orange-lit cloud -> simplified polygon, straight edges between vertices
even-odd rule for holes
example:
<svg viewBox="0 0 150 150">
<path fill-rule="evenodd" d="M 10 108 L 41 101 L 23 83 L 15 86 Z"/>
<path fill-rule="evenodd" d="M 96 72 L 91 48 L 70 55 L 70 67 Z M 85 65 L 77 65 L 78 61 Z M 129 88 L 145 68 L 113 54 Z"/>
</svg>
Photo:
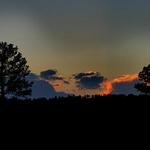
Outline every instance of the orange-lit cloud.
<svg viewBox="0 0 150 150">
<path fill-rule="evenodd" d="M 104 81 L 101 85 L 102 92 L 101 90 L 100 95 L 104 96 L 110 94 L 112 91 L 113 87 L 111 81 L 107 80 L 108 81 Z"/>
<path fill-rule="evenodd" d="M 60 80 L 51 82 L 49 80 L 49 83 L 51 83 L 56 91 L 62 91 L 64 87 L 64 82 L 62 81 L 58 81 Z"/>
<path fill-rule="evenodd" d="M 101 85 L 101 89 L 102 89 L 100 93 L 101 96 L 102 94 L 102 96 L 111 94 L 114 89 L 113 85 L 115 84 L 124 83 L 129 83 L 133 81 L 138 80 L 138 75 L 136 74 L 130 74 L 126 75 L 120 76 L 116 78 L 111 81 L 107 80 L 102 83 Z"/>
<path fill-rule="evenodd" d="M 129 82 L 135 80 L 139 79 L 138 78 L 138 75 L 136 74 L 132 74 L 130 75 L 129 73 L 128 75 L 124 75 L 117 78 L 113 79 L 112 83 L 116 83 Z"/>
</svg>

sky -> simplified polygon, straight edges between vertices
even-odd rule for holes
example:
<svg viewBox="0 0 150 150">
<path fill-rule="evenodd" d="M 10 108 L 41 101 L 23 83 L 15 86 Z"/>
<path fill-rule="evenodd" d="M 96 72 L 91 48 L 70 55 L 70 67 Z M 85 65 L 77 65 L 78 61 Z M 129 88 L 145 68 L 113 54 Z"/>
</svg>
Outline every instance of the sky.
<svg viewBox="0 0 150 150">
<path fill-rule="evenodd" d="M 150 2 L 149 0 L 12 0 L 14 1 L 6 0 L 0 0 L 1 3 L 0 8 L 0 41 L 6 41 L 14 44 L 18 46 L 23 54 L 27 59 L 33 73 L 40 74 L 40 72 L 51 69 L 56 69 L 63 77 L 70 78 L 73 74 L 82 73 L 86 73 L 90 71 L 98 72 L 108 79 L 113 81 L 114 78 L 127 74 L 131 74 L 131 76 L 138 73 L 145 65 L 149 64 L 150 48 Z"/>
</svg>

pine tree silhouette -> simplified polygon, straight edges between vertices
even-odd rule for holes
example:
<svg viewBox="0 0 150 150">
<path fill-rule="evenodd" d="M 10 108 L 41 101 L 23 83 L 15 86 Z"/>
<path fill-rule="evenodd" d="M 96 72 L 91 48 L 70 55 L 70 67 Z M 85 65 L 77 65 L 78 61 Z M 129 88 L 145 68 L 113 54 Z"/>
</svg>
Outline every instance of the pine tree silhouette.
<svg viewBox="0 0 150 150">
<path fill-rule="evenodd" d="M 138 76 L 140 81 L 142 82 L 137 84 L 136 83 L 135 87 L 137 90 L 141 92 L 146 94 L 150 94 L 150 65 L 148 65 L 148 66 L 143 68 L 143 69 L 139 74 Z"/>
<path fill-rule="evenodd" d="M 18 52 L 18 47 L 16 47 L 12 44 L 8 44 L 7 42 L 0 42 L 0 96 L 2 100 L 6 100 L 5 99 L 8 95 L 19 96 L 24 97 L 28 95 L 31 95 L 31 88 L 33 83 L 26 80 L 26 78 L 30 73 L 29 66 L 25 64 L 27 64 L 27 62 L 25 58 L 24 58 L 20 52 Z"/>
</svg>

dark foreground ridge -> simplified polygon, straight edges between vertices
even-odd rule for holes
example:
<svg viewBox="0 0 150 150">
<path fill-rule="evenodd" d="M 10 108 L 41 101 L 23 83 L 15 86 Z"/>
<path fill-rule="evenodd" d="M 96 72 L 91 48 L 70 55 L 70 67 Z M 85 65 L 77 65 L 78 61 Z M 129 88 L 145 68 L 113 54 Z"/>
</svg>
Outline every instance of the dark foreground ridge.
<svg viewBox="0 0 150 150">
<path fill-rule="evenodd" d="M 31 99 L 21 100 L 13 98 L 1 103 L 0 107 L 0 111 L 3 112 L 4 111 L 9 112 L 28 112 L 32 113 L 36 112 L 57 113 L 71 113 L 69 112 L 78 113 L 91 113 L 95 112 L 104 113 L 124 112 L 128 113 L 130 112 L 145 111 L 149 112 L 150 110 L 150 96 L 143 95 L 139 96 L 135 96 L 131 95 L 127 96 L 121 95 L 116 96 L 114 95 L 111 95 L 107 96 L 91 96 L 93 97 L 87 96 L 83 97 L 79 96 L 69 96 L 65 98 L 64 97 L 49 99 L 42 98 L 36 99 Z"/>
</svg>

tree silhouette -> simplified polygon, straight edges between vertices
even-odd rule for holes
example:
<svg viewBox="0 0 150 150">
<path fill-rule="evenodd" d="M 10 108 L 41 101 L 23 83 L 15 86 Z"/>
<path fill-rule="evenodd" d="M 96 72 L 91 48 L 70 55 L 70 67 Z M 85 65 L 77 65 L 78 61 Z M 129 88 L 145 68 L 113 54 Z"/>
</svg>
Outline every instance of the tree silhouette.
<svg viewBox="0 0 150 150">
<path fill-rule="evenodd" d="M 148 66 L 143 68 L 143 69 L 139 74 L 138 76 L 140 81 L 142 82 L 137 84 L 136 83 L 135 87 L 137 90 L 141 92 L 146 94 L 150 94 L 150 65 L 148 65 Z"/>
<path fill-rule="evenodd" d="M 30 73 L 29 66 L 25 64 L 27 64 L 27 62 L 25 58 L 24 58 L 20 52 L 18 52 L 18 47 L 16 47 L 12 44 L 9 44 L 5 42 L 0 42 L 0 96 L 2 100 L 6 100 L 4 99 L 9 95 L 24 97 L 28 95 L 31 95 L 31 88 L 33 83 L 26 80 L 26 78 Z"/>
</svg>

